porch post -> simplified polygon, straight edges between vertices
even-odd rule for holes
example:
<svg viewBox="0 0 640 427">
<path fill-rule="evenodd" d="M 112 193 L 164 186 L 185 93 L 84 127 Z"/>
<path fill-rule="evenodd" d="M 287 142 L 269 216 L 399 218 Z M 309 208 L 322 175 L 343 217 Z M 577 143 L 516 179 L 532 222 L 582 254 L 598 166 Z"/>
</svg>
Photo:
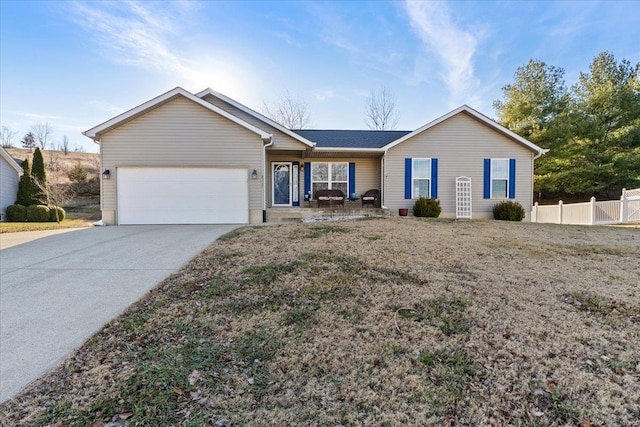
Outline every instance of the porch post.
<svg viewBox="0 0 640 427">
<path fill-rule="evenodd" d="M 558 224 L 562 224 L 563 218 L 563 202 L 561 199 L 558 204 Z"/>
<path fill-rule="evenodd" d="M 620 222 L 624 224 L 628 222 L 628 199 L 626 195 L 626 189 L 622 189 L 621 201 L 620 212 Z"/>
</svg>

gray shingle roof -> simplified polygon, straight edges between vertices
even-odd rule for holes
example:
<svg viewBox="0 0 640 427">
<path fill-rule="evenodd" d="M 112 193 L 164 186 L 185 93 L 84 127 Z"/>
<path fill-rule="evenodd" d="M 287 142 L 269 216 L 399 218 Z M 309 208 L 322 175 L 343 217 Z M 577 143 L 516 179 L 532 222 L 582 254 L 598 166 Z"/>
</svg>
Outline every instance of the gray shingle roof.
<svg viewBox="0 0 640 427">
<path fill-rule="evenodd" d="M 295 133 L 315 143 L 318 148 L 358 148 L 371 149 L 380 148 L 412 132 L 410 131 L 391 131 L 369 130 L 291 130 Z"/>
</svg>

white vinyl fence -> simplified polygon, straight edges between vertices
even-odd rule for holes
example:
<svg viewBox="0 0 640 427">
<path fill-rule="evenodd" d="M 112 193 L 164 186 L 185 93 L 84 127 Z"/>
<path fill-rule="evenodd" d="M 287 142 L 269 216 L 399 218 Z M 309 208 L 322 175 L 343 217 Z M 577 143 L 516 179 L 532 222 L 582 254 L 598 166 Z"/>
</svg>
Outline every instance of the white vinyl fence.
<svg viewBox="0 0 640 427">
<path fill-rule="evenodd" d="M 561 201 L 556 205 L 540 205 L 536 202 L 532 210 L 531 217 L 531 222 L 583 225 L 598 225 L 624 223 L 636 221 L 640 221 L 640 189 L 627 190 L 623 189 L 620 200 L 606 201 L 596 201 L 595 197 L 591 198 L 590 202 L 565 204 Z"/>
</svg>

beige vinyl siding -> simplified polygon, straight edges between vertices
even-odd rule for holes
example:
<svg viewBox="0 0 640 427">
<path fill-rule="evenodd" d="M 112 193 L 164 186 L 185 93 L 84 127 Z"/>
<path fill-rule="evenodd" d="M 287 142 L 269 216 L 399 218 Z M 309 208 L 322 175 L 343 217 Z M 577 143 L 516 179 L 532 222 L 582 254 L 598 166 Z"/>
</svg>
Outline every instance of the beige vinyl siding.
<svg viewBox="0 0 640 427">
<path fill-rule="evenodd" d="M 224 110 L 246 122 L 273 135 L 271 149 L 284 150 L 303 150 L 310 147 L 292 137 L 254 117 L 228 103 L 217 98 L 209 94 L 202 99 Z"/>
<path fill-rule="evenodd" d="M 14 204 L 16 200 L 18 187 L 19 175 L 14 167 L 8 163 L 4 157 L 0 157 L 0 181 L 1 185 L 0 192 L 0 212 L 5 212 L 7 206 Z"/>
<path fill-rule="evenodd" d="M 268 152 L 268 167 L 271 168 L 271 162 L 289 162 L 298 161 L 302 166 L 307 162 L 319 162 L 324 163 L 328 162 L 337 163 L 355 163 L 356 173 L 356 193 L 361 194 L 370 189 L 380 189 L 380 159 L 376 158 L 347 158 L 349 157 L 320 159 L 315 158 L 311 159 L 294 158 L 294 156 L 281 154 L 274 152 Z M 304 200 L 304 173 L 300 172 L 299 199 L 302 203 Z M 267 182 L 268 206 L 271 206 L 272 195 L 271 176 L 271 172 L 269 172 Z"/>
<path fill-rule="evenodd" d="M 455 217 L 455 178 L 461 176 L 471 177 L 472 182 L 472 199 L 473 217 L 477 219 L 492 217 L 491 208 L 502 199 L 483 199 L 484 171 L 484 158 L 516 158 L 516 200 L 529 212 L 531 208 L 533 195 L 532 170 L 534 153 L 529 149 L 488 127 L 465 113 L 461 113 L 409 139 L 390 149 L 385 158 L 385 172 L 384 205 L 395 211 L 400 208 L 413 208 L 414 200 L 405 199 L 405 158 L 438 158 L 438 197 L 441 204 L 443 217 Z"/>
<path fill-rule="evenodd" d="M 102 201 L 103 219 L 107 222 L 115 221 L 117 168 L 126 166 L 185 167 L 216 167 L 245 168 L 249 175 L 254 168 L 258 173 L 258 180 L 249 179 L 249 210 L 262 210 L 262 142 L 260 136 L 227 119 L 196 104 L 182 97 L 178 97 L 102 135 L 100 139 L 101 148 L 102 168 L 111 170 L 112 178 L 102 182 Z"/>
</svg>

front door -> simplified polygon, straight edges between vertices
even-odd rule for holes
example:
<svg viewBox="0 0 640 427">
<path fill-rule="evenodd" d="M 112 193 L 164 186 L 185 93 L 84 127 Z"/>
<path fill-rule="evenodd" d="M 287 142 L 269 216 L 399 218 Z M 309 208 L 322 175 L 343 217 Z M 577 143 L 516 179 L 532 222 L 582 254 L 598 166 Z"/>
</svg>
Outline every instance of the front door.
<svg viewBox="0 0 640 427">
<path fill-rule="evenodd" d="M 274 162 L 272 165 L 272 172 L 273 200 L 272 202 L 273 206 L 291 206 L 292 193 L 291 189 L 292 175 L 291 173 L 292 169 L 292 162 Z"/>
</svg>

